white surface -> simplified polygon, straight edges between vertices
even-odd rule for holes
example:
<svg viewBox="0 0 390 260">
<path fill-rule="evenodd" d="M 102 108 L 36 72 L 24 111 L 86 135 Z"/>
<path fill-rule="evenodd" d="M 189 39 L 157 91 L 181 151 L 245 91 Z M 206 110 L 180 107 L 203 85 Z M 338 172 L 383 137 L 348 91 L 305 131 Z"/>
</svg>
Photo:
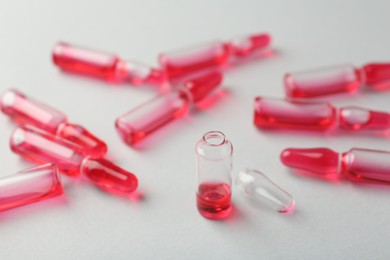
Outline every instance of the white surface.
<svg viewBox="0 0 390 260">
<path fill-rule="evenodd" d="M 304 259 L 385 259 L 390 257 L 389 238 L 390 188 L 382 186 L 359 186 L 349 182 L 331 183 L 317 179 L 294 175 L 279 162 L 279 153 L 284 147 L 305 146 L 325 146 L 344 151 L 353 146 L 390 150 L 389 141 L 376 137 L 353 135 L 325 136 L 306 133 L 288 134 L 258 131 L 252 124 L 252 108 L 254 95 L 284 96 L 281 79 L 285 72 L 348 62 L 359 65 L 369 61 L 390 60 L 389 1 L 285 1 L 160 1 L 69 1 L 3 1 L 0 5 L 0 87 L 2 91 L 12 86 L 52 105 L 65 112 L 73 122 L 82 124 L 108 142 L 110 155 L 120 165 L 138 175 L 144 199 L 137 202 L 107 195 L 86 182 L 73 182 L 65 178 L 66 199 L 48 201 L 2 213 L 0 217 L 0 259 Z M 61 73 L 50 62 L 50 51 L 56 41 L 61 40 L 116 52 L 126 57 L 154 63 L 159 52 L 206 41 L 216 38 L 227 38 L 258 31 L 271 31 L 279 55 L 271 59 L 251 63 L 226 73 L 225 84 L 228 94 L 207 111 L 197 112 L 164 128 L 143 143 L 142 148 L 132 149 L 122 143 L 115 131 L 113 123 L 116 116 L 155 95 L 155 89 L 129 86 L 111 86 L 103 82 Z M 194 145 L 205 131 L 222 130 L 231 140 L 235 149 L 235 174 L 242 168 L 253 167 L 262 171 L 296 197 L 297 209 L 293 215 L 284 215 L 272 212 L 265 207 L 254 208 L 235 188 L 233 196 L 236 212 L 234 218 L 224 222 L 209 221 L 199 216 L 195 204 L 195 162 Z M 5 116 L 1 116 L 0 151 L 2 177 L 31 165 L 10 152 L 7 141 L 14 126 Z M 390 111 L 390 92 L 331 98 L 336 105 L 352 104 Z"/>
</svg>

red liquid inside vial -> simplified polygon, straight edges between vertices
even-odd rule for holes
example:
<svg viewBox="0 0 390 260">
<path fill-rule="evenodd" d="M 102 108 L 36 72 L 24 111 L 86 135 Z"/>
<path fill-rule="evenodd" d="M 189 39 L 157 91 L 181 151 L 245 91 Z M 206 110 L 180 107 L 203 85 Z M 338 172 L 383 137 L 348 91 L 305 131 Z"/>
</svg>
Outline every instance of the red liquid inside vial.
<svg viewBox="0 0 390 260">
<path fill-rule="evenodd" d="M 226 218 L 230 214 L 231 210 L 231 193 L 229 185 L 224 183 L 203 183 L 198 186 L 197 201 L 197 207 L 200 213 L 205 217 L 211 219 L 217 219 L 215 220 Z"/>
</svg>

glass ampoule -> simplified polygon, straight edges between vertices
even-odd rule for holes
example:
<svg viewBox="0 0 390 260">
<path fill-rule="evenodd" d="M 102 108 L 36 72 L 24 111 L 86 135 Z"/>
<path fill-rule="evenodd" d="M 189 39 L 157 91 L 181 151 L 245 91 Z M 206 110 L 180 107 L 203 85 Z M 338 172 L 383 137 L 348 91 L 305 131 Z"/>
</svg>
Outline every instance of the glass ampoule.
<svg viewBox="0 0 390 260">
<path fill-rule="evenodd" d="M 61 69 L 67 72 L 81 74 L 102 79 L 113 82 L 128 82 L 134 85 L 149 84 L 156 85 L 160 85 L 166 82 L 166 77 L 164 72 L 160 70 L 135 61 L 125 60 L 116 55 L 102 51 L 76 46 L 62 42 L 58 42 L 54 48 L 52 54 L 53 63 Z"/>
<path fill-rule="evenodd" d="M 197 200 L 197 208 L 201 215 L 210 219 L 222 219 L 227 217 L 231 211 L 232 206 L 231 197 L 231 181 L 233 146 L 223 133 L 218 131 L 212 131 L 204 134 L 202 138 L 197 142 L 196 147 L 197 169 L 197 190 L 196 194 Z"/>
<path fill-rule="evenodd" d="M 115 125 L 118 133 L 124 142 L 130 145 L 135 144 L 166 124 L 187 114 L 192 105 L 200 101 L 208 95 L 220 85 L 222 81 L 222 74 L 219 72 L 212 72 L 193 79 L 186 82 L 179 88 L 165 94 L 160 95 L 145 103 L 129 111 L 117 118 Z"/>
<path fill-rule="evenodd" d="M 347 106 L 339 108 L 339 127 L 348 130 L 386 130 L 390 128 L 390 114 L 386 112 L 382 111 L 370 110 L 370 109 L 354 106 Z"/>
<path fill-rule="evenodd" d="M 302 100 L 257 97 L 255 100 L 254 117 L 254 124 L 259 127 L 269 128 L 290 129 L 298 129 L 326 131 L 337 127 L 346 130 L 386 130 L 390 128 L 390 114 L 386 112 L 372 110 L 365 108 L 353 106 L 347 106 L 336 108 L 331 103 L 318 101 L 317 102 Z"/>
<path fill-rule="evenodd" d="M 373 150 L 361 148 L 353 148 L 348 151 L 341 154 L 330 149 L 320 147 L 322 148 L 288 148 L 281 152 L 281 160 L 283 164 L 289 167 L 312 172 L 322 175 L 330 175 L 341 174 L 352 181 L 361 182 L 368 182 L 390 184 L 390 151 Z"/>
<path fill-rule="evenodd" d="M 337 122 L 337 109 L 329 103 L 325 102 L 310 102 L 298 100 L 281 99 L 273 98 L 256 97 L 254 109 L 254 124 L 259 127 L 287 129 L 295 129 L 316 130 L 321 131 L 334 128 Z"/>
<path fill-rule="evenodd" d="M 358 91 L 360 87 L 364 85 L 371 89 L 388 89 L 390 86 L 390 63 L 372 63 L 364 65 L 362 68 L 358 68 L 352 65 L 347 64 L 299 72 L 287 73 L 284 78 L 284 82 L 286 94 L 288 97 L 301 98 L 308 98 L 339 93 L 354 93 Z"/>
<path fill-rule="evenodd" d="M 271 41 L 270 35 L 266 33 L 260 33 L 242 37 L 238 37 L 229 41 L 216 41 L 180 50 L 160 54 L 159 59 L 160 64 L 170 80 L 174 80 L 203 70 L 222 68 L 232 61 L 246 57 L 251 56 L 269 46 Z"/>
<path fill-rule="evenodd" d="M 57 168 L 52 164 L 46 164 L 33 167 L 17 172 L 17 173 L 0 178 L 0 211 L 3 211 L 40 201 L 59 196 L 63 194 L 63 190 Z"/>
<path fill-rule="evenodd" d="M 24 125 L 15 129 L 11 136 L 10 143 L 11 150 L 25 159 L 39 164 L 46 163 L 52 163 L 56 165 L 59 171 L 64 173 L 72 177 L 76 177 L 81 173 L 88 177 L 89 180 L 108 191 L 117 192 L 132 192 L 137 188 L 138 182 L 137 177 L 133 174 L 117 166 L 111 162 L 103 158 L 94 158 L 85 155 L 82 151 L 82 147 L 63 138 L 30 126 Z"/>
<path fill-rule="evenodd" d="M 104 156 L 107 151 L 107 145 L 101 140 L 84 128 L 82 126 L 69 123 L 65 114 L 50 106 L 27 96 L 19 91 L 14 89 L 9 89 L 1 95 L 0 103 L 0 107 L 3 113 L 19 124 L 27 124 L 32 125 L 43 130 L 57 135 L 76 143 L 84 148 L 83 152 L 87 155 L 98 158 Z"/>
<path fill-rule="evenodd" d="M 236 179 L 236 184 L 245 195 L 251 199 L 257 202 L 264 203 L 268 205 L 273 209 L 281 213 L 287 213 L 292 212 L 295 208 L 295 200 L 288 192 L 283 189 L 270 179 L 263 173 L 257 170 L 253 169 L 245 169 L 239 173 Z"/>
</svg>

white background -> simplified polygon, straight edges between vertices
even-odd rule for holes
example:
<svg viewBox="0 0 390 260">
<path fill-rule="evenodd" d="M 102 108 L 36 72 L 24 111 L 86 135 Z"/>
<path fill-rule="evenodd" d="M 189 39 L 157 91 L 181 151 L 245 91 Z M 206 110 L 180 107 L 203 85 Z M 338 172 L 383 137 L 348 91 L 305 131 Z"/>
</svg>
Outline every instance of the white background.
<svg viewBox="0 0 390 260">
<path fill-rule="evenodd" d="M 389 140 L 369 135 L 323 135 L 319 134 L 266 132 L 257 129 L 252 125 L 253 102 L 255 95 L 283 97 L 282 76 L 286 72 L 348 62 L 359 66 L 367 62 L 390 60 L 390 1 L 254 1 L 90 1 L 69 0 L 65 1 L 2 1 L 0 7 L 0 91 L 14 87 L 65 112 L 72 122 L 82 124 L 109 144 L 109 156 L 122 167 L 134 172 L 140 178 L 139 194 L 128 199 L 111 196 L 85 181 L 72 181 L 64 176 L 65 198 L 50 200 L 0 214 L 0 259 L 307 259 L 385 259 L 390 257 L 389 238 L 390 188 L 386 186 L 358 185 L 345 181 L 335 183 L 296 175 L 279 163 L 279 153 L 286 147 L 326 146 L 343 152 L 353 147 L 389 149 Z M 198 111 L 161 129 L 135 149 L 125 145 L 116 134 L 113 122 L 118 115 L 154 96 L 157 92 L 153 87 L 113 86 L 97 80 L 64 74 L 52 65 L 50 57 L 52 46 L 59 40 L 116 52 L 125 58 L 131 58 L 155 65 L 158 53 L 219 38 L 223 39 L 259 31 L 271 32 L 278 55 L 272 58 L 251 63 L 227 72 L 224 83 L 226 91 L 210 109 Z M 195 163 L 194 144 L 208 130 L 222 130 L 234 144 L 234 174 L 244 167 L 253 167 L 262 171 L 287 190 L 297 199 L 296 213 L 284 216 L 265 207 L 254 207 L 234 187 L 233 194 L 235 209 L 233 217 L 222 222 L 206 220 L 197 213 L 195 202 Z M 32 166 L 9 151 L 8 141 L 14 124 L 1 115 L 0 144 L 1 176 Z M 329 97 L 337 105 L 351 104 L 390 111 L 389 93 L 365 92 L 357 96 Z"/>
</svg>

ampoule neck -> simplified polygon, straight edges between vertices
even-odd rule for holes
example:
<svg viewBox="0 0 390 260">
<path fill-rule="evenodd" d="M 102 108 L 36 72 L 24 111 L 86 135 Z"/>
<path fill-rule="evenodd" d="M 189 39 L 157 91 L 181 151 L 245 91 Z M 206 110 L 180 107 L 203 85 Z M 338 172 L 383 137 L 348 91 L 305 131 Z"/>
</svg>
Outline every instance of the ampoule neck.
<svg viewBox="0 0 390 260">
<path fill-rule="evenodd" d="M 168 79 L 166 74 L 163 70 L 154 68 L 150 66 L 143 64 L 139 62 L 127 60 L 119 60 L 116 64 L 116 76 L 119 81 L 126 81 L 132 84 L 137 85 L 148 84 L 157 85 L 161 85 L 165 83 Z"/>
<path fill-rule="evenodd" d="M 206 74 L 189 80 L 183 83 L 182 90 L 187 90 L 188 92 L 191 96 L 194 103 L 200 101 L 207 96 L 214 90 L 219 86 L 222 81 L 222 74 L 219 72 L 211 72 L 213 73 Z"/>
<path fill-rule="evenodd" d="M 104 141 L 103 141 L 94 135 L 82 126 L 66 122 L 59 125 L 57 129 L 56 135 L 66 139 L 71 142 L 76 144 L 82 148 L 83 154 L 90 156 L 94 158 L 99 158 L 103 156 L 107 153 L 107 146 Z"/>
</svg>

